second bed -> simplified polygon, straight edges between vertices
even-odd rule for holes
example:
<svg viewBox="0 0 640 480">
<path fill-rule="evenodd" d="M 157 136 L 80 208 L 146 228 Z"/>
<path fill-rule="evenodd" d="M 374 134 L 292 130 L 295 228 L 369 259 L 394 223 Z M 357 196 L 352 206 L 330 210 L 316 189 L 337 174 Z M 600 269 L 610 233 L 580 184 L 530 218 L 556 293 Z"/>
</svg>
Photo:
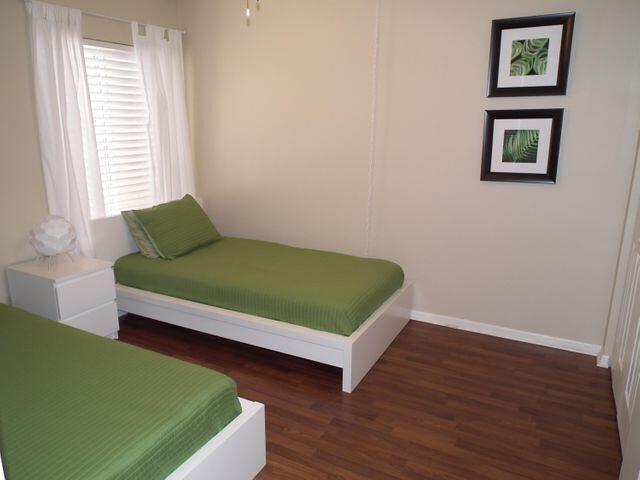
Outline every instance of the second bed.
<svg viewBox="0 0 640 480">
<path fill-rule="evenodd" d="M 343 372 L 342 390 L 351 393 L 408 321 L 412 302 L 412 287 L 404 283 L 404 273 L 398 265 L 388 261 L 299 248 L 268 242 L 238 238 L 225 237 L 172 260 L 149 259 L 136 252 L 120 257 L 115 264 L 118 308 L 124 311 L 222 337 L 339 367 Z"/>
<path fill-rule="evenodd" d="M 239 238 L 226 237 L 173 260 L 151 259 L 137 253 L 122 257 L 115 263 L 115 275 L 119 284 L 157 293 L 336 334 L 349 336 L 381 305 L 402 286 L 404 278 L 402 269 L 395 263 L 383 260 L 357 257 L 330 252 L 290 247 L 275 243 Z"/>
</svg>

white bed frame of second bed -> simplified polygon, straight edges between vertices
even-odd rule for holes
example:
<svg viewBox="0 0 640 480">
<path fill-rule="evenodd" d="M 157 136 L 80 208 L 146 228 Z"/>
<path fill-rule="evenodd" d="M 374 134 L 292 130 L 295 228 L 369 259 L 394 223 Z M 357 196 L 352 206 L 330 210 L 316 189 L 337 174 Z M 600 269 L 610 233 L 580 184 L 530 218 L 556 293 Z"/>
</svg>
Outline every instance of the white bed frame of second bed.
<svg viewBox="0 0 640 480">
<path fill-rule="evenodd" d="M 121 285 L 116 286 L 118 309 L 123 311 L 225 338 L 334 366 L 342 369 L 342 390 L 350 394 L 409 321 L 413 298 L 412 284 L 405 284 L 372 314 L 354 333 L 347 337 L 234 311 Z M 121 256 L 138 251 L 121 216 L 116 216 L 94 221 L 93 226 L 94 239 L 97 257 L 106 260 L 114 261 Z"/>
</svg>

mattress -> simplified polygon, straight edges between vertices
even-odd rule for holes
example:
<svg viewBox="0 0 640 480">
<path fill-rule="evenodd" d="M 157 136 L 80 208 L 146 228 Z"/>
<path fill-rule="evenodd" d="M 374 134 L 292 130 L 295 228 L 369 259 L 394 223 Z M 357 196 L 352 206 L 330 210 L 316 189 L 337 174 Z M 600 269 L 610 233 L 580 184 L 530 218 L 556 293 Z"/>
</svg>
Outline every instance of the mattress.
<svg viewBox="0 0 640 480">
<path fill-rule="evenodd" d="M 164 479 L 241 412 L 234 381 L 217 372 L 119 342 L 106 339 L 0 304 L 0 446 L 8 480 Z"/>
<path fill-rule="evenodd" d="M 342 335 L 350 335 L 404 283 L 403 270 L 397 264 L 384 260 L 364 258 L 329 252 L 297 248 L 268 242 L 237 238 L 225 237 L 174 260 L 150 259 L 138 253 L 120 258 L 115 265 L 116 280 L 120 284 L 179 298 Z"/>
</svg>

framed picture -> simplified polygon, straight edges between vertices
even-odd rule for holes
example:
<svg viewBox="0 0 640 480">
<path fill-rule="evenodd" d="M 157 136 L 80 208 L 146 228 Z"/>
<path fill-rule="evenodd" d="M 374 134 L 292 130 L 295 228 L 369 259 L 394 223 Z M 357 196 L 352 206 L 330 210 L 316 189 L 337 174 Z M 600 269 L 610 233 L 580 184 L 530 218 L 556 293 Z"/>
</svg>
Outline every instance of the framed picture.
<svg viewBox="0 0 640 480">
<path fill-rule="evenodd" d="M 563 114 L 563 109 L 534 109 L 530 110 L 485 110 L 484 139 L 481 176 L 481 180 L 490 181 L 515 182 L 555 183 L 556 178 Z"/>
<path fill-rule="evenodd" d="M 492 27 L 488 90 L 487 97 L 507 96 L 554 95 L 562 95 L 566 94 L 575 12 L 549 15 L 493 20 Z"/>
</svg>

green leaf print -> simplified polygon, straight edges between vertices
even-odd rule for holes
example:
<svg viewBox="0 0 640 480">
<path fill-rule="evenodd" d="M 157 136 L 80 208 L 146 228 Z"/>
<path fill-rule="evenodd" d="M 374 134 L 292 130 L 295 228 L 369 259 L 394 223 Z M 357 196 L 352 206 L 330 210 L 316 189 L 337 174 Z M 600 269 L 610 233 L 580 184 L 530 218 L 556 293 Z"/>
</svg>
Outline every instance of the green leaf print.
<svg viewBox="0 0 640 480">
<path fill-rule="evenodd" d="M 547 71 L 547 63 L 549 40 L 548 38 L 534 38 L 536 39 L 516 40 L 512 42 L 510 72 L 510 76 L 544 75 Z"/>
</svg>

